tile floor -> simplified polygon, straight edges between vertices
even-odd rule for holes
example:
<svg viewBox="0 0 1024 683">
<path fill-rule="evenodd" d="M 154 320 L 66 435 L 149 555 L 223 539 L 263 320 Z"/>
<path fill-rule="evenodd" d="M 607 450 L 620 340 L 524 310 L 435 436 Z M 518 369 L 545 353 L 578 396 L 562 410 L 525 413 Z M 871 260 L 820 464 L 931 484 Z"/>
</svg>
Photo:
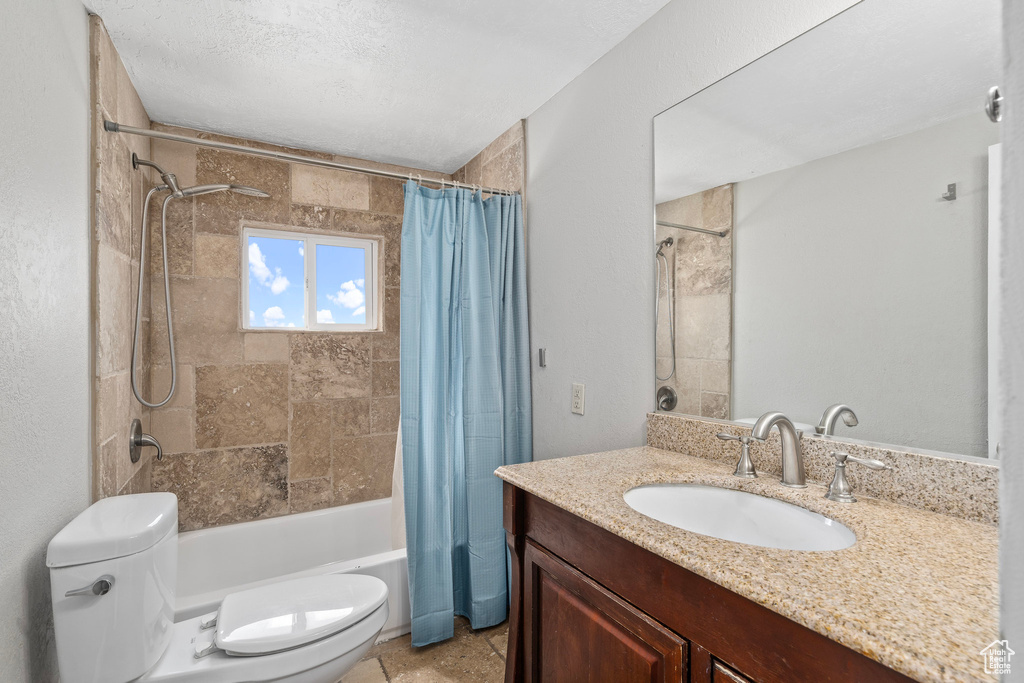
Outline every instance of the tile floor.
<svg viewBox="0 0 1024 683">
<path fill-rule="evenodd" d="M 360 662 L 342 679 L 339 683 L 403 683 L 409 681 L 421 681 L 433 683 L 496 683 L 503 681 L 508 633 L 508 623 L 477 631 L 470 628 L 468 620 L 457 616 L 454 637 L 447 641 L 420 648 L 411 648 L 409 634 L 374 646 Z"/>
</svg>

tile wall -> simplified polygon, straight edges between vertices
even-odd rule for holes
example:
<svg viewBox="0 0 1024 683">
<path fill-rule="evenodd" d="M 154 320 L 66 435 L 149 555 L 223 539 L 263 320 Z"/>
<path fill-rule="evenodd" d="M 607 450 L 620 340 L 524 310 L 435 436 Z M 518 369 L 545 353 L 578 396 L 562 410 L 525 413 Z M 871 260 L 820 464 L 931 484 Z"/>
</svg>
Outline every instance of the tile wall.
<svg viewBox="0 0 1024 683">
<path fill-rule="evenodd" d="M 665 249 L 675 287 L 675 333 L 676 362 L 675 373 L 667 380 L 658 382 L 658 386 L 670 385 L 676 392 L 678 399 L 674 412 L 721 419 L 730 419 L 731 387 L 732 248 L 733 196 L 732 185 L 724 185 L 697 194 L 658 204 L 656 210 L 657 220 L 712 230 L 727 230 L 726 236 L 722 237 L 658 226 L 656 235 L 659 242 L 667 237 L 673 238 L 674 244 Z M 667 377 L 672 370 L 668 312 L 668 295 L 663 282 L 660 292 L 660 308 L 657 326 L 657 372 L 659 377 Z"/>
<path fill-rule="evenodd" d="M 139 463 L 131 464 L 127 439 L 132 418 L 141 418 L 144 432 L 150 429 L 150 411 L 136 401 L 129 386 L 134 318 L 140 256 L 142 198 L 150 183 L 149 171 L 135 171 L 131 164 L 132 152 L 148 159 L 151 151 L 148 138 L 111 134 L 103 131 L 104 118 L 140 128 L 149 128 L 149 118 L 99 17 L 90 16 L 91 97 L 93 102 L 92 163 L 93 191 L 92 213 L 93 333 L 93 497 L 97 499 L 111 495 L 149 490 L 153 450 L 145 449 Z M 140 344 L 147 347 L 149 331 L 148 297 L 144 302 Z M 148 395 L 148 366 L 140 366 L 141 389 Z"/>
</svg>

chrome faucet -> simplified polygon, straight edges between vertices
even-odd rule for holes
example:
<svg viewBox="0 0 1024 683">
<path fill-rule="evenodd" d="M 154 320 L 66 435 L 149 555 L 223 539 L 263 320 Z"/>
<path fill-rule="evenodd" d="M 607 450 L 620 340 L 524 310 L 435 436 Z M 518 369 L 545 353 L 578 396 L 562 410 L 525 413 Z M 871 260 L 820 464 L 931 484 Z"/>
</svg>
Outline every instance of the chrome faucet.
<svg viewBox="0 0 1024 683">
<path fill-rule="evenodd" d="M 799 436 L 792 422 L 782 412 L 768 412 L 761 416 L 754 424 L 751 431 L 751 437 L 762 442 L 766 440 L 772 428 L 778 426 L 782 442 L 782 474 L 781 483 L 785 486 L 796 488 L 806 488 L 804 464 L 801 452 Z"/>
<path fill-rule="evenodd" d="M 841 416 L 847 427 L 853 427 L 858 425 L 858 419 L 856 415 L 850 407 L 844 404 L 834 404 L 825 410 L 818 424 L 815 429 L 816 433 L 820 435 L 830 436 L 834 434 L 836 423 Z"/>
</svg>

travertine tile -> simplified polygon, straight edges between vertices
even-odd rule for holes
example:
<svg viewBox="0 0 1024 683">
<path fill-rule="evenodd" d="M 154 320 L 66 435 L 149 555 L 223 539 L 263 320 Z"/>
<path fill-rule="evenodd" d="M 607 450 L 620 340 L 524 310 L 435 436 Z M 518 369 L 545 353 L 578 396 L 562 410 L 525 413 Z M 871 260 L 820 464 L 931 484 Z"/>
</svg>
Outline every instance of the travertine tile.
<svg viewBox="0 0 1024 683">
<path fill-rule="evenodd" d="M 174 409 L 158 408 L 151 413 L 151 434 L 160 442 L 165 454 L 188 452 L 195 450 L 192 410 L 187 408 L 181 409 Z"/>
<path fill-rule="evenodd" d="M 194 404 L 194 367 L 190 365 L 179 364 L 176 366 L 177 372 L 175 392 L 171 399 L 163 408 L 191 408 Z M 152 366 L 149 374 L 151 388 L 148 394 L 150 402 L 162 400 L 167 394 L 170 387 L 171 377 L 171 369 L 169 365 Z"/>
<path fill-rule="evenodd" d="M 332 214 L 333 230 L 339 232 L 345 232 L 370 235 L 381 235 L 388 239 L 397 239 L 400 243 L 402 223 L 402 217 L 387 214 L 335 209 Z"/>
<path fill-rule="evenodd" d="M 729 360 L 731 356 L 731 297 L 727 294 L 693 296 L 677 296 L 677 356 L 682 357 L 721 360 Z"/>
<path fill-rule="evenodd" d="M 167 209 L 166 231 L 168 272 L 174 275 L 192 275 L 194 243 L 193 234 L 194 198 L 171 199 Z M 149 217 L 149 231 L 151 251 L 150 268 L 152 274 L 163 274 L 163 253 L 161 225 L 161 202 L 164 195 L 159 195 L 151 203 Z"/>
<path fill-rule="evenodd" d="M 691 232 L 679 231 L 676 243 L 670 248 L 675 266 L 676 288 L 676 295 L 727 294 L 731 292 L 732 282 L 732 243 L 731 234 L 724 237 Z"/>
<path fill-rule="evenodd" d="M 242 360 L 242 335 L 239 330 L 239 285 L 238 280 L 205 278 L 185 278 L 171 277 L 171 285 L 176 354 L 178 362 L 187 364 L 236 363 Z M 154 278 L 152 345 L 151 356 L 155 363 L 167 363 L 169 359 L 162 278 Z"/>
<path fill-rule="evenodd" d="M 288 438 L 288 419 L 287 366 L 279 364 L 245 364 L 221 366 L 203 366 L 196 368 L 196 446 L 202 449 L 258 443 L 271 443 L 286 442 Z"/>
<path fill-rule="evenodd" d="M 733 225 L 733 189 L 731 184 L 726 184 L 701 193 L 702 201 L 703 227 L 714 230 L 731 229 Z"/>
<path fill-rule="evenodd" d="M 398 361 L 375 361 L 372 368 L 373 380 L 373 389 L 372 393 L 373 397 L 395 396 L 399 395 L 400 383 L 400 365 Z"/>
<path fill-rule="evenodd" d="M 225 278 L 238 279 L 241 259 L 240 242 L 238 238 L 233 236 L 200 233 L 195 235 L 195 248 L 194 252 L 195 268 L 195 276 L 200 277 Z"/>
<path fill-rule="evenodd" d="M 519 120 L 485 147 L 478 155 L 479 159 L 485 163 L 500 155 L 506 154 L 509 147 L 518 142 L 522 141 L 524 137 L 524 131 L 523 122 Z"/>
<path fill-rule="evenodd" d="M 97 224 L 97 236 L 100 242 L 109 246 L 129 257 L 132 243 L 131 208 L 131 153 L 122 136 L 104 134 L 98 141 L 98 151 L 97 156 L 99 167 L 95 169 L 96 185 L 95 205 Z"/>
<path fill-rule="evenodd" d="M 726 394 L 707 392 L 701 392 L 701 416 L 716 419 L 728 419 L 730 411 L 729 398 Z"/>
<path fill-rule="evenodd" d="M 400 303 L 401 299 L 400 288 L 396 287 L 386 287 L 384 298 L 384 328 L 382 334 L 375 334 L 371 336 L 372 355 L 373 361 L 384 360 L 397 360 L 400 356 Z"/>
<path fill-rule="evenodd" d="M 94 474 L 96 478 L 94 485 L 95 494 L 97 499 L 118 494 L 117 469 L 117 457 L 130 458 L 127 449 L 127 439 L 112 435 L 99 446 L 94 465 Z"/>
<path fill-rule="evenodd" d="M 152 464 L 154 460 L 152 458 L 146 459 L 138 470 L 121 488 L 117 493 L 119 495 L 129 495 L 143 493 L 147 493 L 152 491 Z"/>
<path fill-rule="evenodd" d="M 127 371 L 121 373 L 100 378 L 96 381 L 97 413 L 96 435 L 100 444 L 115 435 L 126 439 L 130 423 L 131 407 L 131 400 L 130 377 Z"/>
<path fill-rule="evenodd" d="M 198 196 L 196 200 L 195 221 L 196 231 L 232 235 L 239 235 L 241 220 L 252 220 L 283 224 L 290 216 L 290 176 L 288 164 L 259 157 L 199 147 L 197 151 L 197 180 L 200 184 L 213 183 L 237 184 L 251 187 L 270 193 L 270 198 L 253 197 L 230 192 L 220 192 Z"/>
<path fill-rule="evenodd" d="M 360 210 L 369 210 L 370 204 L 369 175 L 311 166 L 293 164 L 291 168 L 292 196 L 291 201 L 297 204 L 315 205 Z"/>
<path fill-rule="evenodd" d="M 701 363 L 701 390 L 706 391 L 715 392 L 725 394 L 729 394 L 731 390 L 730 367 L 729 361 L 721 361 L 703 360 Z"/>
<path fill-rule="evenodd" d="M 287 449 L 284 444 L 271 445 L 177 454 L 168 456 L 153 465 L 152 486 L 155 491 L 169 491 L 177 495 L 179 506 L 179 529 L 184 531 L 281 515 L 288 513 Z"/>
<path fill-rule="evenodd" d="M 339 683 L 389 683 L 380 662 L 377 658 L 363 660 L 358 663 L 343 677 Z"/>
<path fill-rule="evenodd" d="M 333 506 L 333 493 L 330 478 L 325 477 L 289 483 L 289 512 L 294 513 L 305 512 Z"/>
<path fill-rule="evenodd" d="M 279 332 L 249 332 L 244 335 L 244 356 L 246 361 L 269 362 L 288 362 L 290 357 L 289 342 L 289 335 Z"/>
<path fill-rule="evenodd" d="M 292 400 L 306 400 L 370 396 L 370 366 L 369 339 L 367 335 L 319 334 L 306 333 L 290 335 L 290 376 Z"/>
<path fill-rule="evenodd" d="M 332 226 L 332 209 L 328 207 L 311 205 L 292 204 L 290 210 L 290 219 L 289 223 L 296 226 L 322 230 L 330 230 Z"/>
<path fill-rule="evenodd" d="M 464 682 L 482 683 L 490 681 L 496 683 L 503 680 L 505 665 L 503 660 L 490 646 L 484 638 L 473 633 L 470 629 L 456 627 L 453 639 L 423 647 L 396 649 L 381 655 L 381 661 L 392 683 L 404 683 L 409 681 Z"/>
<path fill-rule="evenodd" d="M 390 496 L 395 452 L 396 435 L 390 435 L 335 438 L 332 448 L 332 477 L 334 489 L 334 501 L 336 505 L 379 499 Z"/>
<path fill-rule="evenodd" d="M 482 173 L 482 184 L 489 187 L 518 191 L 522 190 L 523 182 L 524 141 L 520 139 L 508 147 L 499 154 L 483 164 Z"/>
<path fill-rule="evenodd" d="M 394 433 L 398 431 L 400 410 L 400 399 L 397 395 L 393 397 L 372 399 L 370 414 L 370 431 L 375 434 L 388 433 Z"/>
<path fill-rule="evenodd" d="M 291 405 L 291 424 L 289 438 L 290 479 L 295 480 L 329 476 L 330 472 L 333 405 L 328 402 L 296 402 Z"/>
<path fill-rule="evenodd" d="M 190 187 L 197 184 L 196 173 L 196 153 L 198 149 L 195 145 L 153 138 L 151 142 L 151 148 L 152 160 L 169 172 L 175 174 L 178 185 L 182 188 Z"/>
<path fill-rule="evenodd" d="M 97 371 L 101 376 L 126 370 L 130 366 L 134 315 L 133 302 L 130 297 L 132 269 L 127 257 L 102 243 L 98 247 L 96 275 L 97 305 Z"/>
<path fill-rule="evenodd" d="M 371 407 L 371 400 L 364 398 L 344 399 L 335 401 L 333 405 L 333 428 L 335 438 L 341 437 L 366 435 L 370 433 Z"/>
<path fill-rule="evenodd" d="M 404 212 L 404 198 L 403 181 L 399 180 L 374 176 L 370 178 L 369 210 L 372 212 L 402 216 Z"/>
</svg>

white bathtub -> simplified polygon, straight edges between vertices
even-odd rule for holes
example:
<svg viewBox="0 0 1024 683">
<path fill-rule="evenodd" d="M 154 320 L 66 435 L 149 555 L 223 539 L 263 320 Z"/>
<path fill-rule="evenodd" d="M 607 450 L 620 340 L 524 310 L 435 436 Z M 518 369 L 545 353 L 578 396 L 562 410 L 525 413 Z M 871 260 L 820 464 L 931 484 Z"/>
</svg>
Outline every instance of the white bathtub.
<svg viewBox="0 0 1024 683">
<path fill-rule="evenodd" d="M 385 640 L 410 632 L 410 615 L 406 549 L 393 550 L 391 542 L 391 499 L 387 498 L 310 512 L 183 533 L 179 534 L 178 573 L 175 622 L 214 611 L 228 593 L 262 585 L 278 580 L 332 573 L 355 573 L 376 576 L 388 584 L 390 616 L 377 640 Z"/>
</svg>

